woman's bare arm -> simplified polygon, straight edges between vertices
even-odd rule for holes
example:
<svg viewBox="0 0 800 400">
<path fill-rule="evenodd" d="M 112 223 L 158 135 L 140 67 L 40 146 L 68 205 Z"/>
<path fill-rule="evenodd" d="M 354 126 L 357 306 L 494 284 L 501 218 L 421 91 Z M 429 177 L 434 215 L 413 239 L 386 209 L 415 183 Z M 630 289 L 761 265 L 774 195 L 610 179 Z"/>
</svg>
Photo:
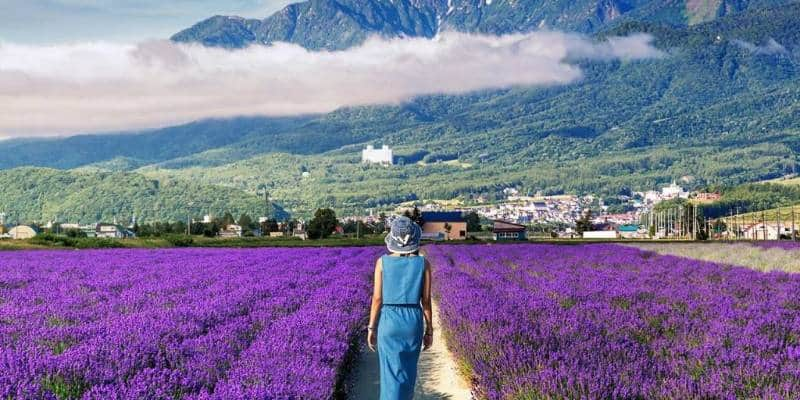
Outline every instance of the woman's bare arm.
<svg viewBox="0 0 800 400">
<path fill-rule="evenodd" d="M 426 329 L 423 343 L 424 345 L 424 349 L 428 349 L 432 344 L 433 325 L 432 324 L 432 310 L 431 287 L 432 276 L 430 263 L 425 258 L 425 267 L 423 279 L 422 301 L 422 305 Z"/>
<path fill-rule="evenodd" d="M 382 303 L 382 261 L 380 257 L 376 263 L 374 275 L 374 286 L 370 312 L 368 331 L 368 347 L 375 352 L 376 334 L 378 320 Z"/>
</svg>

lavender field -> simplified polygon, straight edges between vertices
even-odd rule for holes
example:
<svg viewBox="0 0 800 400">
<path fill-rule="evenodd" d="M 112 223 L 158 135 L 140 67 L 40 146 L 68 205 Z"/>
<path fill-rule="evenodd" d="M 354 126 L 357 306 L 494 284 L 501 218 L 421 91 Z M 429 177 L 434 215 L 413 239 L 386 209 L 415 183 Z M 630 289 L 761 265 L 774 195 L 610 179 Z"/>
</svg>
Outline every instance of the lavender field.
<svg viewBox="0 0 800 400">
<path fill-rule="evenodd" d="M 555 246 L 551 245 L 510 245 L 506 246 L 434 246 L 426 250 L 435 267 L 435 291 L 449 342 L 480 398 L 495 399 L 742 399 L 800 399 L 800 276 L 781 272 L 764 273 L 742 268 L 661 255 L 616 245 Z"/>
<path fill-rule="evenodd" d="M 223 399 L 246 398 L 277 399 L 331 399 L 341 377 L 349 351 L 367 312 L 372 268 L 382 248 L 319 249 L 212 249 L 53 251 L 7 252 L 0 262 L 0 399 L 56 398 Z"/>
</svg>

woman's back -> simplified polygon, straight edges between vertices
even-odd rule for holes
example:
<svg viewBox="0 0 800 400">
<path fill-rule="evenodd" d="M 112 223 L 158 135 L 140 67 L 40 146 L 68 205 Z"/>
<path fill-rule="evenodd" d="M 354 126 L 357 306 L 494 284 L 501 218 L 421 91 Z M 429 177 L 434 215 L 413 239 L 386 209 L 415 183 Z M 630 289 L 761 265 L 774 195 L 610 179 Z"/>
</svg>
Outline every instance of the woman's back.
<svg viewBox="0 0 800 400">
<path fill-rule="evenodd" d="M 382 272 L 383 276 L 382 283 L 383 304 L 414 304 L 419 305 L 421 297 L 425 265 L 423 256 L 382 256 Z"/>
</svg>

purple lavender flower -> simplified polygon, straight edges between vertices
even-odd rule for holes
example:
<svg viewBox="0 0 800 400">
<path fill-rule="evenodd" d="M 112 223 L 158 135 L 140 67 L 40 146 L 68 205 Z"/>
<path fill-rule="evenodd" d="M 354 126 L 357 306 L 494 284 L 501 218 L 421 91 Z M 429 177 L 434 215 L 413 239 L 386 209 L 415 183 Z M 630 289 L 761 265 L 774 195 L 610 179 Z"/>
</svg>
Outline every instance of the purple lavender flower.
<svg viewBox="0 0 800 400">
<path fill-rule="evenodd" d="M 732 399 L 741 398 L 800 399 L 800 359 L 795 348 L 800 344 L 800 275 L 774 272 L 765 274 L 747 269 L 667 256 L 616 245 L 509 245 L 501 246 L 432 246 L 427 251 L 435 267 L 435 291 L 450 344 L 482 399 L 538 399 L 549 398 L 592 399 L 684 399 L 701 398 Z"/>
<path fill-rule="evenodd" d="M 346 357 L 367 312 L 372 267 L 383 248 L 305 249 L 211 249 L 44 251 L 6 252 L 0 264 L 0 398 L 53 398 L 124 399 L 209 398 L 322 399 L 331 398 L 342 375 Z"/>
</svg>

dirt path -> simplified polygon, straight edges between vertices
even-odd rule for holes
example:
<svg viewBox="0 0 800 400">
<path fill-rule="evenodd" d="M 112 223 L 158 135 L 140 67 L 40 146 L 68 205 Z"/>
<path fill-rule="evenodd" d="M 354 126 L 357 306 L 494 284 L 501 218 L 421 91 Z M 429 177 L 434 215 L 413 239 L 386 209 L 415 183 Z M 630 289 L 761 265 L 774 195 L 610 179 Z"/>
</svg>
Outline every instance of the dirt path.
<svg viewBox="0 0 800 400">
<path fill-rule="evenodd" d="M 414 400 L 467 400 L 471 399 L 469 387 L 463 379 L 458 375 L 453 357 L 446 347 L 441 332 L 438 310 L 438 305 L 434 302 L 433 309 L 434 343 L 431 349 L 422 352 L 418 366 L 418 376 Z M 359 367 L 351 397 L 352 400 L 377 400 L 379 393 L 379 371 L 377 354 L 365 349 L 359 360 Z"/>
</svg>

